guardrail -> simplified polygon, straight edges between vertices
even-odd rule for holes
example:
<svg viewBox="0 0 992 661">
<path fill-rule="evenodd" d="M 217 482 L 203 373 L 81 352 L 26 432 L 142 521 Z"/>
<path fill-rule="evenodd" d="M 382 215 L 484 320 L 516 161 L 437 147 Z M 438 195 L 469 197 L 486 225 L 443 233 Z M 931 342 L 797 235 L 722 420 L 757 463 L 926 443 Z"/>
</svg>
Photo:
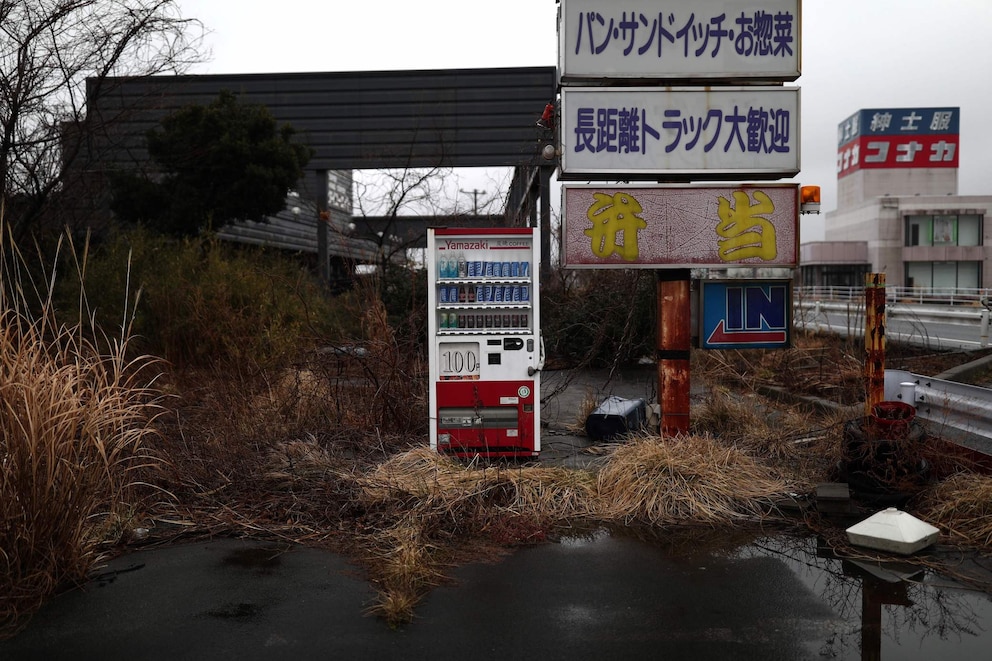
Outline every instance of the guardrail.
<svg viewBox="0 0 992 661">
<path fill-rule="evenodd" d="M 901 370 L 885 370 L 885 400 L 903 401 L 916 407 L 918 416 L 940 427 L 943 434 L 952 431 L 957 433 L 959 442 L 985 454 L 992 454 L 992 389 L 916 374 Z"/>
<path fill-rule="evenodd" d="M 886 316 L 891 322 L 887 333 L 894 339 L 919 344 L 945 346 L 957 346 L 974 349 L 988 347 L 992 334 L 992 313 L 988 307 L 972 305 L 922 305 L 900 301 L 886 303 Z M 827 300 L 808 298 L 794 298 L 794 327 L 802 329 L 825 329 L 851 336 L 862 333 L 865 314 L 865 301 L 862 293 L 861 298 Z M 930 333 L 927 324 L 933 322 L 956 325 L 966 330 L 964 335 L 957 334 L 949 338 L 940 339 Z M 842 315 L 845 321 L 830 323 L 827 314 Z"/>
<path fill-rule="evenodd" d="M 910 403 L 917 409 L 917 416 L 939 427 L 942 434 L 955 436 L 957 442 L 986 455 L 992 455 L 992 389 L 899 370 L 885 370 L 885 399 Z M 989 289 L 957 289 L 886 287 L 886 314 L 894 318 L 906 318 L 923 325 L 930 320 L 974 326 L 979 334 L 980 346 L 988 346 L 990 331 Z M 797 327 L 817 326 L 822 313 L 828 311 L 843 312 L 848 315 L 849 332 L 860 330 L 864 316 L 864 287 L 801 287 L 795 289 L 794 303 L 797 313 L 794 323 Z"/>
<path fill-rule="evenodd" d="M 886 301 L 892 303 L 900 302 L 923 305 L 960 305 L 983 306 L 983 301 L 989 301 L 992 290 L 984 288 L 959 288 L 886 286 Z M 795 300 L 846 301 L 864 300 L 864 287 L 845 287 L 805 286 L 794 288 Z"/>
</svg>

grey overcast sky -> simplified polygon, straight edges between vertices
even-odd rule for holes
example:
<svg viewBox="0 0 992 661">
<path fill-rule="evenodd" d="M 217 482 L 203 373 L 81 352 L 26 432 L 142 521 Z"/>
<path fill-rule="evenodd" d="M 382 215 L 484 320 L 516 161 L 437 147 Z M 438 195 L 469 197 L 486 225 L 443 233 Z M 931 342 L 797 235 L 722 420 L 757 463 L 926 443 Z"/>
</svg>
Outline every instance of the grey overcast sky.
<svg viewBox="0 0 992 661">
<path fill-rule="evenodd" d="M 836 207 L 836 125 L 860 108 L 961 107 L 959 193 L 967 195 L 992 194 L 992 116 L 992 70 L 992 0 L 803 0 L 802 5 L 802 75 L 795 84 L 801 87 L 801 173 L 794 181 L 822 186 L 824 212 Z M 194 69 L 192 73 L 233 73 L 429 69 L 527 66 L 557 65 L 557 6 L 554 0 L 504 0 L 489 3 L 443 0 L 314 3 L 310 0 L 241 0 L 237 4 L 210 0 L 178 0 L 185 16 L 201 19 L 211 32 L 207 42 L 212 60 Z M 802 241 L 823 239 L 823 217 L 803 217 Z M 465 178 L 459 187 L 485 189 L 492 195 L 500 182 L 491 173 L 488 180 Z"/>
</svg>

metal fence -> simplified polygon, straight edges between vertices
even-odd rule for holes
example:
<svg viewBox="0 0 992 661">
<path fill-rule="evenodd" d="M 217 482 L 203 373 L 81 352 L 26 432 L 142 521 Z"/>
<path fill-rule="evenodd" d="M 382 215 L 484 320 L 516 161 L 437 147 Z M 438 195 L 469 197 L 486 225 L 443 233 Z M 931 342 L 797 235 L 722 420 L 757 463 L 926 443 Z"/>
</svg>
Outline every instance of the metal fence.
<svg viewBox="0 0 992 661">
<path fill-rule="evenodd" d="M 982 306 L 989 298 L 991 289 L 981 288 L 906 287 L 886 286 L 886 300 L 890 303 L 898 302 L 922 305 L 930 304 L 939 305 L 963 305 Z M 795 288 L 795 297 L 797 301 L 841 301 L 864 300 L 864 287 L 842 287 L 808 286 Z"/>
</svg>

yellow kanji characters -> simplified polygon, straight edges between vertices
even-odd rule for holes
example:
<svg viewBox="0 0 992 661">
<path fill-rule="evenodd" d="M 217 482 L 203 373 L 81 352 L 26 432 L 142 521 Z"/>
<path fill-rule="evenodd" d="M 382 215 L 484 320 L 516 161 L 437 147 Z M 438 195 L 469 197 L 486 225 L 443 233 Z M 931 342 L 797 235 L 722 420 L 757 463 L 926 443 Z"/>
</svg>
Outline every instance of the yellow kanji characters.
<svg viewBox="0 0 992 661">
<path fill-rule="evenodd" d="M 747 192 L 739 190 L 733 193 L 734 207 L 727 198 L 720 197 L 718 203 L 718 215 L 720 220 L 715 229 L 720 238 L 718 242 L 720 259 L 726 262 L 741 260 L 749 258 L 757 258 L 767 261 L 775 259 L 777 255 L 776 231 L 772 222 L 763 216 L 775 212 L 774 204 L 765 192 L 758 190 L 753 194 L 756 203 L 752 204 Z"/>
<path fill-rule="evenodd" d="M 620 191 L 612 195 L 597 192 L 593 194 L 595 200 L 587 212 L 587 217 L 593 226 L 583 231 L 591 240 L 591 250 L 597 257 L 606 258 L 616 253 L 626 261 L 636 261 L 639 256 L 637 231 L 647 227 L 647 223 L 636 214 L 642 213 L 642 205 L 631 195 Z M 622 232 L 622 239 L 618 244 L 617 235 Z"/>
</svg>

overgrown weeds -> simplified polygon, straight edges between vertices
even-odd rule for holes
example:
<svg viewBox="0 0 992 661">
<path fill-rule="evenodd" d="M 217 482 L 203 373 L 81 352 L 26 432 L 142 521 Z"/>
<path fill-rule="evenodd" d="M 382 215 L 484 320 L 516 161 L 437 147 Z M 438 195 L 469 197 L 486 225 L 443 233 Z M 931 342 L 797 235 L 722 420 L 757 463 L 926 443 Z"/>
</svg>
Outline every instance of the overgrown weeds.
<svg viewBox="0 0 992 661">
<path fill-rule="evenodd" d="M 921 511 L 926 520 L 939 527 L 955 542 L 968 546 L 987 549 L 992 545 L 992 476 L 963 472 L 952 476 L 936 484 L 921 496 Z"/>
<path fill-rule="evenodd" d="M 158 464 L 147 443 L 161 400 L 150 379 L 154 361 L 148 357 L 128 358 L 128 335 L 126 329 L 119 340 L 92 341 L 81 325 L 61 326 L 54 317 L 50 299 L 42 299 L 40 316 L 31 315 L 22 270 L 14 252 L 4 249 L 7 256 L 0 273 L 0 461 L 0 635 L 8 634 L 49 595 L 65 584 L 81 581 L 100 559 L 106 545 L 121 541 L 130 533 L 144 475 Z"/>
<path fill-rule="evenodd" d="M 841 454 L 842 419 L 769 403 L 747 387 L 771 384 L 832 399 L 838 389 L 861 387 L 856 347 L 803 335 L 794 349 L 781 352 L 711 352 L 694 356 L 694 379 L 714 384 L 703 405 L 694 405 L 690 437 L 635 436 L 615 445 L 589 469 L 456 461 L 426 448 L 429 417 L 421 274 L 393 271 L 394 287 L 410 301 L 382 300 L 383 284 L 368 279 L 337 298 L 295 280 L 296 267 L 267 268 L 206 243 L 167 244 L 139 236 L 110 248 L 78 271 L 91 286 L 63 288 L 63 307 L 76 300 L 76 320 L 95 320 L 95 308 L 145 325 L 144 345 L 176 361 L 152 389 L 153 360 L 129 357 L 136 350 L 132 327 L 108 337 L 95 324 L 59 326 L 49 313 L 36 325 L 20 299 L 3 300 L 1 386 L 5 407 L 0 562 L 4 563 L 5 614 L 26 613 L 61 584 L 84 579 L 89 567 L 140 517 L 156 542 L 205 535 L 246 535 L 345 551 L 361 563 L 381 593 L 370 610 L 395 626 L 409 621 L 417 604 L 455 562 L 498 557 L 512 546 L 544 542 L 562 529 L 621 526 L 654 531 L 676 527 L 730 530 L 774 518 L 778 499 L 829 479 Z M 563 364 L 618 366 L 653 351 L 654 321 L 642 305 L 614 292 L 633 291 L 646 302 L 656 287 L 652 277 L 632 272 L 599 282 L 562 276 L 547 299 L 549 346 Z M 979 500 L 966 522 L 954 522 L 949 513 L 933 511 L 949 528 L 989 543 Z M 146 266 L 141 276 L 113 270 L 128 245 Z M 140 284 L 143 306 L 109 301 Z M 174 497 L 141 502 L 145 484 Z M 33 289 L 8 274 L 4 291 Z M 589 396 L 578 414 L 580 422 L 596 404 Z M 960 492 L 983 490 L 965 481 Z"/>
</svg>

